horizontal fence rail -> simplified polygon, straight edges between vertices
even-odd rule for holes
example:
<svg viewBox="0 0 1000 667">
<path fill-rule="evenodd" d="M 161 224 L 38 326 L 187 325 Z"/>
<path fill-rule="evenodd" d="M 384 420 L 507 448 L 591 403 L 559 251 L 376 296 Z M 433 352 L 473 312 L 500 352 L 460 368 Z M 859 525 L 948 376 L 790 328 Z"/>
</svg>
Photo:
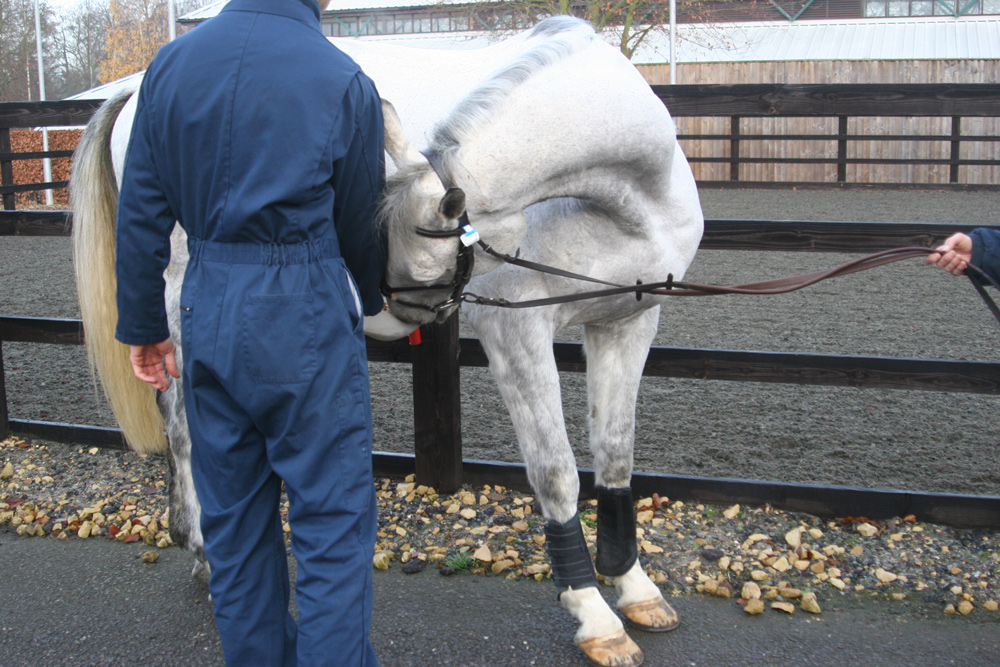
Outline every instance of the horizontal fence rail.
<svg viewBox="0 0 1000 667">
<path fill-rule="evenodd" d="M 16 102 L 0 103 L 0 127 L 16 129 L 32 129 L 40 127 L 82 127 L 87 123 L 92 115 L 104 101 L 99 98 L 89 100 L 71 100 L 40 102 Z"/>
<path fill-rule="evenodd" d="M 5 210 L 0 212 L 0 236 L 70 236 L 72 231 L 72 214 L 68 211 L 15 211 Z"/>
<path fill-rule="evenodd" d="M 650 377 L 666 377 L 844 387 L 938 391 L 1000 395 L 1000 362 L 986 362 L 725 350 L 655 346 L 650 348 L 643 374 Z M 19 317 L 0 317 L 0 341 L 74 345 L 83 345 L 83 329 L 80 320 Z M 414 363 L 411 346 L 405 341 L 384 343 L 368 340 L 368 360 L 379 362 Z M 559 342 L 553 345 L 558 370 L 566 372 L 585 372 L 586 366 L 582 344 Z M 462 338 L 458 342 L 458 357 L 463 367 L 487 367 L 488 359 L 478 340 Z"/>
<path fill-rule="evenodd" d="M 943 116 L 990 117 L 1000 115 L 1000 84 L 736 84 L 732 85 L 652 85 L 652 89 L 675 117 L 692 116 L 741 116 L 764 117 L 797 116 Z"/>
</svg>

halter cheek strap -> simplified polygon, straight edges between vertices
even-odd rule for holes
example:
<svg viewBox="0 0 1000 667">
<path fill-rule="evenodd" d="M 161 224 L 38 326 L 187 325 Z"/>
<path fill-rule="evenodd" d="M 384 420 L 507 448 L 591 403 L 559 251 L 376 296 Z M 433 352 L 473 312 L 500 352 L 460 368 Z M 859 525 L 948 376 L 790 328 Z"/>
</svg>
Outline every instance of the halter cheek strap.
<svg viewBox="0 0 1000 667">
<path fill-rule="evenodd" d="M 474 244 L 481 243 L 479 233 L 471 225 L 467 212 L 463 211 L 458 220 L 459 226 L 453 229 L 439 230 L 415 227 L 415 233 L 426 238 L 443 239 L 458 237 L 460 241 L 454 276 L 450 282 L 425 285 L 398 287 L 391 286 L 383 279 L 379 287 L 384 297 L 409 307 L 437 313 L 460 304 L 462 299 L 462 293 L 472 276 L 474 265 Z M 451 290 L 449 297 L 441 302 L 431 305 L 400 299 L 397 294 L 408 292 L 441 291 L 439 290 Z M 446 190 L 455 186 L 444 170 L 440 157 L 436 153 L 423 152 Z"/>
</svg>

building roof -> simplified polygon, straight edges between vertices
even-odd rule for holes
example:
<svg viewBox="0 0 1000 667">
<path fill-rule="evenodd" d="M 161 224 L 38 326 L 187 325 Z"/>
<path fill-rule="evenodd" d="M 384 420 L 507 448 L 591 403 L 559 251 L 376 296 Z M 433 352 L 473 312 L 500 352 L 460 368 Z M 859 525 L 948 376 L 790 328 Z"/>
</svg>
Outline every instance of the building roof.
<svg viewBox="0 0 1000 667">
<path fill-rule="evenodd" d="M 492 0 L 328 0 L 325 11 L 332 12 L 362 12 L 372 10 L 397 9 L 410 9 L 416 7 L 426 7 L 432 5 L 438 5 L 469 4 L 474 1 L 478 4 Z M 230 0 L 218 0 L 182 16 L 178 20 L 184 22 L 197 22 L 215 16 Z"/>
<path fill-rule="evenodd" d="M 193 11 L 178 17 L 178 22 L 199 22 L 212 17 L 219 13 L 229 0 L 217 0 L 216 2 L 212 2 Z"/>
<path fill-rule="evenodd" d="M 779 61 L 949 60 L 985 59 L 992 60 L 1000 58 L 1000 16 L 940 17 L 888 19 L 861 19 L 830 21 L 706 24 L 678 25 L 678 63 Z M 669 62 L 669 38 L 664 32 L 659 32 L 649 37 L 632 59 L 637 65 Z"/>
<path fill-rule="evenodd" d="M 82 92 L 66 98 L 67 100 L 90 99 L 109 99 L 121 91 L 126 90 L 134 91 L 138 88 L 145 71 L 142 71 Z"/>
</svg>

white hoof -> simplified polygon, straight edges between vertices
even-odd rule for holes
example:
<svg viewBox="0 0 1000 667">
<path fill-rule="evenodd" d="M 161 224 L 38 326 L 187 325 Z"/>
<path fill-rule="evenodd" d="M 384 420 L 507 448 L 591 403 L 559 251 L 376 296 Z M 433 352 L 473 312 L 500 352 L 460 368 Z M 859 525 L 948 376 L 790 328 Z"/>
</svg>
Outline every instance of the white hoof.
<svg viewBox="0 0 1000 667">
<path fill-rule="evenodd" d="M 579 647 L 592 662 L 603 667 L 636 667 L 642 664 L 644 658 L 641 650 L 631 639 L 624 630 L 615 633 L 576 642 Z"/>
<path fill-rule="evenodd" d="M 627 573 L 615 579 L 615 585 L 619 595 L 617 606 L 619 610 L 629 621 L 642 630 L 653 632 L 663 632 L 672 630 L 679 625 L 679 618 L 677 613 L 664 599 L 659 589 L 647 576 L 637 561 Z"/>
<path fill-rule="evenodd" d="M 608 605 L 595 586 L 578 589 L 569 588 L 560 595 L 560 603 L 581 623 L 575 637 L 575 642 L 591 661 L 603 667 L 634 667 L 642 663 L 643 657 L 641 649 L 626 634 L 621 620 Z"/>
<path fill-rule="evenodd" d="M 650 632 L 665 632 L 675 629 L 679 624 L 679 617 L 675 610 L 661 597 L 642 602 L 625 605 L 619 605 L 619 609 L 625 617 L 639 629 Z"/>
<path fill-rule="evenodd" d="M 210 579 L 210 567 L 207 562 L 204 562 L 196 558 L 191 575 L 194 579 L 207 586 Z"/>
</svg>

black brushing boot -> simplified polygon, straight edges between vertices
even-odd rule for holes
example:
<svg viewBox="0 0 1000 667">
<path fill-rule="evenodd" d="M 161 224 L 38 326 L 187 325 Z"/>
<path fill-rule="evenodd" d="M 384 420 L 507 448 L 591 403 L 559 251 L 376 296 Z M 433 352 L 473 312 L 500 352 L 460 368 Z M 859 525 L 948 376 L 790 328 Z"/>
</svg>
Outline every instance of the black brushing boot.
<svg viewBox="0 0 1000 667">
<path fill-rule="evenodd" d="M 630 488 L 611 488 L 596 486 L 598 502 L 597 515 L 597 544 L 596 569 L 601 575 L 614 577 L 623 575 L 630 570 L 638 559 L 635 512 Z"/>
</svg>

